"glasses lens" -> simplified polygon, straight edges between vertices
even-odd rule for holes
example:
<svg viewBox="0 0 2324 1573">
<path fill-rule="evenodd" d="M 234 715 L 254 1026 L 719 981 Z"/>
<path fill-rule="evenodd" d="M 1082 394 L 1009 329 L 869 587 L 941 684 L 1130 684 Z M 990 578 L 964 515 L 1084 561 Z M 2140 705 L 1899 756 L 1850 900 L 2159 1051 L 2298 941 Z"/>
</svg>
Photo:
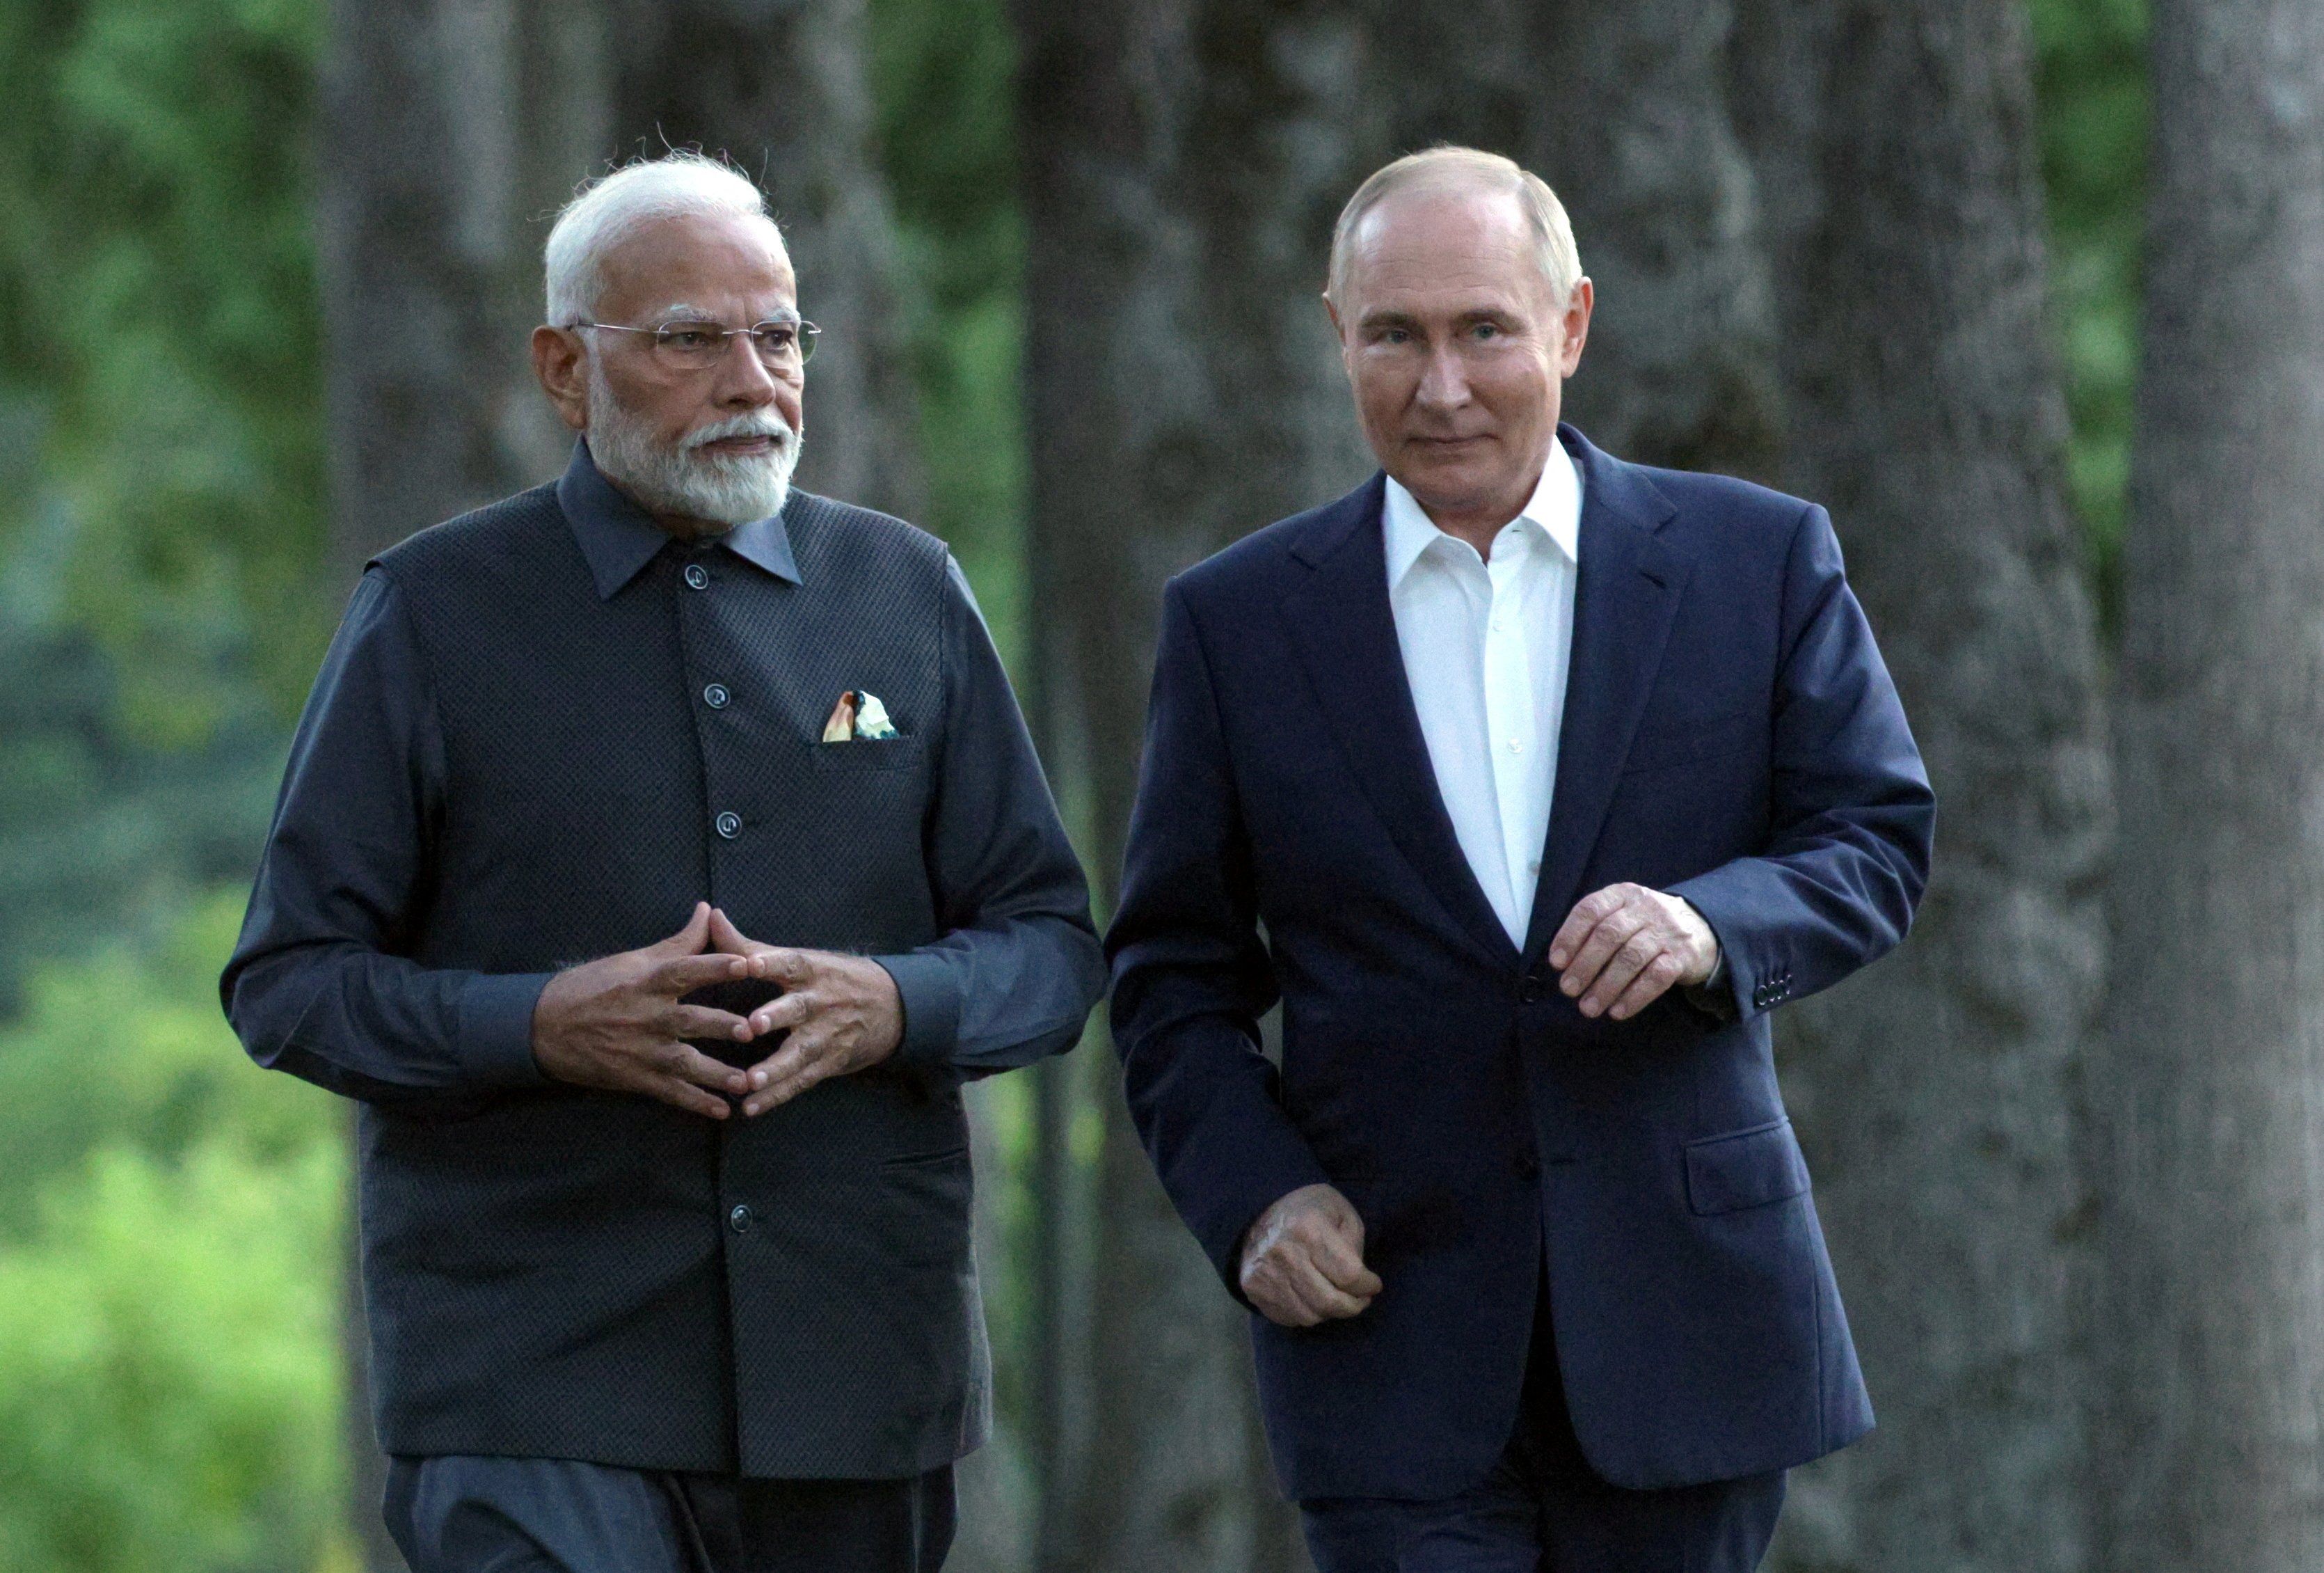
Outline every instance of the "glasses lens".
<svg viewBox="0 0 2324 1573">
<path fill-rule="evenodd" d="M 812 324 L 784 321 L 766 321 L 756 325 L 752 331 L 752 341 L 761 359 L 770 366 L 788 367 L 799 365 L 811 356 L 817 329 Z"/>
<path fill-rule="evenodd" d="M 705 367 L 716 364 L 725 345 L 725 332 L 717 324 L 691 320 L 677 320 L 659 326 L 653 341 L 658 354 L 669 363 L 690 369 Z"/>
</svg>

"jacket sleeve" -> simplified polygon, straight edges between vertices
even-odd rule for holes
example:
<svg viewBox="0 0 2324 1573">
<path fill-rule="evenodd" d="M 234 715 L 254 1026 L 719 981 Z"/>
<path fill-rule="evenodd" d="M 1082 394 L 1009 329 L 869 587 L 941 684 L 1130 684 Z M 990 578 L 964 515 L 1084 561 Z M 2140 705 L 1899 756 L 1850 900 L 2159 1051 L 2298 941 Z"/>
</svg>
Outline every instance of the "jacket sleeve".
<svg viewBox="0 0 2324 1573">
<path fill-rule="evenodd" d="M 407 614 L 384 570 L 374 567 L 359 583 L 300 722 L 241 935 L 220 982 L 225 1011 L 252 1058 L 338 1093 L 383 1104 L 421 1106 L 466 1099 L 494 1087 L 538 1084 L 542 1079 L 530 1049 L 531 1013 L 549 975 L 493 975 L 421 967 L 407 954 L 426 898 L 432 828 L 441 812 L 446 763 L 424 662 Z"/>
<path fill-rule="evenodd" d="M 1934 797 L 1898 698 L 1858 602 L 1847 584 L 1840 546 L 1824 509 L 1810 505 L 1800 517 L 1789 545 L 1783 582 L 1780 659 L 1772 716 L 1770 830 L 1766 848 L 1672 887 L 1700 911 L 1717 935 L 1725 969 L 1723 986 L 1741 1019 L 1831 985 L 1902 940 L 1926 882 L 1934 822 Z"/>
<path fill-rule="evenodd" d="M 874 958 L 894 978 L 904 1012 L 904 1031 L 897 1059 L 907 1065 L 945 1066 L 969 1077 L 1010 1069 L 1074 1047 L 1103 987 L 1103 967 L 1084 874 L 1058 814 L 1006 674 L 958 563 L 948 561 L 945 640 L 946 706 L 936 796 L 927 827 L 926 857 L 943 936 L 915 950 Z"/>
<path fill-rule="evenodd" d="M 1176 582 L 1166 591 L 1143 760 L 1126 848 L 1120 902 L 1107 939 L 1112 972 L 1111 1023 L 1132 1118 L 1163 1186 L 1230 1290 L 1237 1294 L 1240 1238 L 1259 1212 L 1287 1192 L 1328 1178 L 1279 1103 L 1276 1070 L 1260 1051 L 1257 1022 L 1277 998 L 1271 964 L 1259 935 L 1251 853 L 1240 817 L 1212 672 L 1184 592 Z"/>
</svg>

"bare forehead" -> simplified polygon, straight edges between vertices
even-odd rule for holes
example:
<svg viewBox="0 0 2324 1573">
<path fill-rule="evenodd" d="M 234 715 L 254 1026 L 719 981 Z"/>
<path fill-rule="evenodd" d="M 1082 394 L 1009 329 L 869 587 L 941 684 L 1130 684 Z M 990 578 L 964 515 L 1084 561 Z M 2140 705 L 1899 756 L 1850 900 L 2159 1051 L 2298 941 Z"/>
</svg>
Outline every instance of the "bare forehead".
<svg viewBox="0 0 2324 1573">
<path fill-rule="evenodd" d="M 1527 219 L 1516 193 L 1507 189 L 1449 183 L 1400 190 L 1385 197 L 1362 216 L 1351 237 L 1350 261 L 1356 264 L 1434 254 L 1529 263 L 1532 243 Z"/>
<path fill-rule="evenodd" d="M 741 307 L 757 312 L 796 304 L 796 279 L 775 227 L 765 221 L 729 216 L 682 215 L 650 221 L 621 241 L 604 256 L 603 308 L 608 311 L 656 310 L 681 301 L 715 310 Z"/>
</svg>

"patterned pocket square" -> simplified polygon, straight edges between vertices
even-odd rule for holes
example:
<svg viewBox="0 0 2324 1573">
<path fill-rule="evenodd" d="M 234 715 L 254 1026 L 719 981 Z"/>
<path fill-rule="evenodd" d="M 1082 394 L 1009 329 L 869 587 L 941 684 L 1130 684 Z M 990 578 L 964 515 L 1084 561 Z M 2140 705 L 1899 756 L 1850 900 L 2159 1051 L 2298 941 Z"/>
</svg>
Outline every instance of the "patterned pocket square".
<svg viewBox="0 0 2324 1573">
<path fill-rule="evenodd" d="M 859 740 L 879 740 L 897 737 L 898 734 L 879 697 L 857 690 L 844 691 L 824 728 L 820 741 L 827 744 Z"/>
</svg>

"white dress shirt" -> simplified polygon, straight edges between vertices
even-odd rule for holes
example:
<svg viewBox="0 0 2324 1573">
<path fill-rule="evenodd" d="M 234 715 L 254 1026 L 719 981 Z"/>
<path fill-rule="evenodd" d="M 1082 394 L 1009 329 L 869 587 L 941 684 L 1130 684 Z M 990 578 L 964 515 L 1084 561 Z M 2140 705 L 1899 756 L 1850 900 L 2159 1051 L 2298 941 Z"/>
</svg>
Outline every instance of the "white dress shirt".
<svg viewBox="0 0 2324 1573">
<path fill-rule="evenodd" d="M 1572 635 L 1582 493 L 1580 475 L 1561 442 L 1553 441 L 1539 483 L 1522 513 L 1494 537 L 1489 561 L 1465 541 L 1437 528 L 1407 489 L 1388 478 L 1383 523 L 1389 599 L 1407 678 L 1437 784 L 1465 857 L 1513 943 L 1522 949 L 1537 885 L 1552 803 Z"/>
</svg>

